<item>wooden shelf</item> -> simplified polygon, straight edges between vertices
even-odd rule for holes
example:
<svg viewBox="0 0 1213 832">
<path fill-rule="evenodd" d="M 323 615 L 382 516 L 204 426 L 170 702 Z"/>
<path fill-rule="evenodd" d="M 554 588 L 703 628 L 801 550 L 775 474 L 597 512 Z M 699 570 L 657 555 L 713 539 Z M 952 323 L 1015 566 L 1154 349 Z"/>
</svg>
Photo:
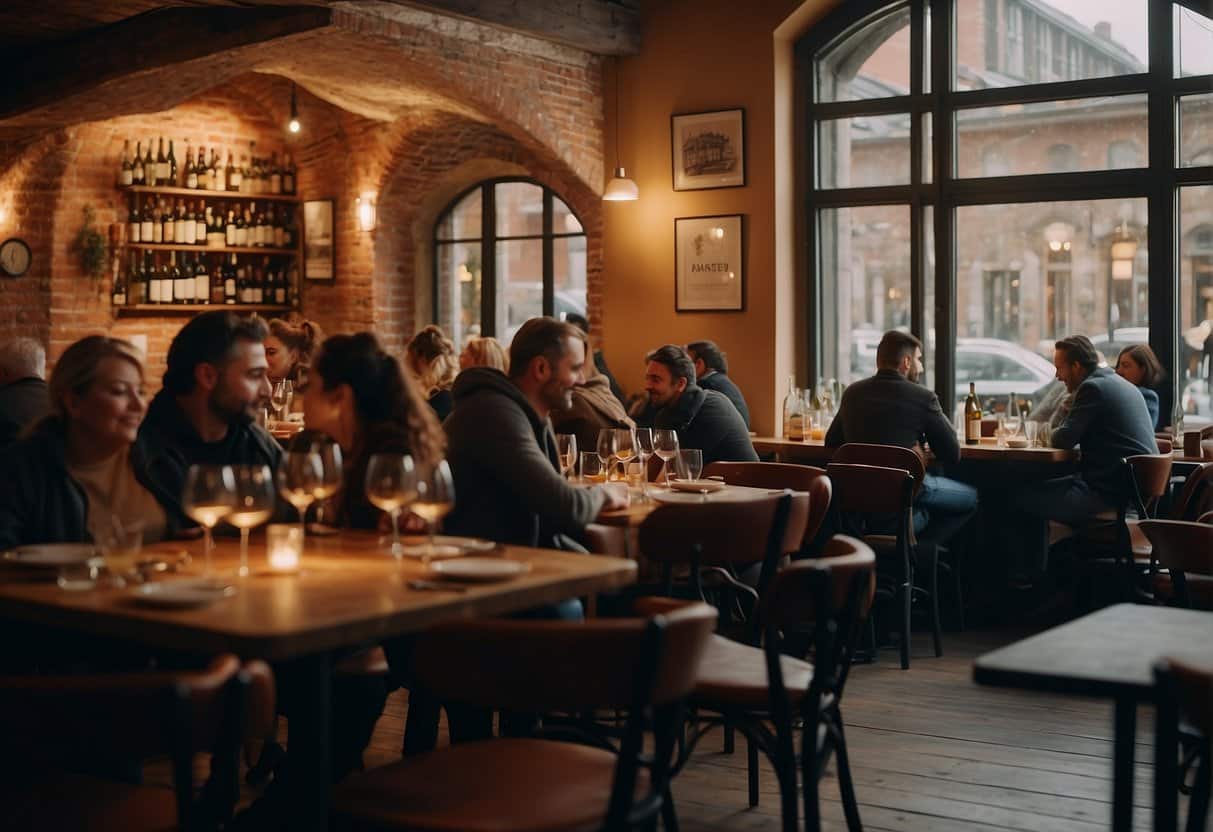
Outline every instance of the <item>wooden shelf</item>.
<svg viewBox="0 0 1213 832">
<path fill-rule="evenodd" d="M 133 186 L 119 187 L 119 192 L 138 194 L 176 196 L 247 201 L 272 201 L 293 203 L 297 204 L 302 200 L 296 195 L 261 193 L 245 193 L 230 191 L 219 191 L 173 187 L 141 186 Z"/>
<path fill-rule="evenodd" d="M 220 310 L 226 310 L 238 312 L 286 312 L 296 308 L 288 305 L 262 304 L 139 304 L 114 307 L 115 313 L 120 316 L 179 315 L 190 315 L 201 312 Z"/>
<path fill-rule="evenodd" d="M 298 255 L 298 250 L 294 248 L 279 248 L 248 246 L 234 247 L 214 247 L 202 245 L 139 243 L 128 242 L 123 245 L 128 247 L 154 251 L 174 251 L 225 254 L 234 253 L 241 254 Z"/>
</svg>

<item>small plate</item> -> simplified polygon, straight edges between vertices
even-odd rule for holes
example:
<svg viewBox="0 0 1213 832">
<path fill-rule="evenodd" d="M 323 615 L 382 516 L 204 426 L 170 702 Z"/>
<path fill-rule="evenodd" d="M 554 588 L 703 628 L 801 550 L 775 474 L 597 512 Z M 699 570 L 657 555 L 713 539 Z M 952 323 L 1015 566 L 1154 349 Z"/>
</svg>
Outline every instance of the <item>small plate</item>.
<svg viewBox="0 0 1213 832">
<path fill-rule="evenodd" d="M 138 586 L 132 592 L 133 598 L 139 603 L 151 606 L 179 608 L 200 607 L 235 595 L 236 589 L 232 585 L 206 578 L 199 578 L 147 583 Z"/>
<path fill-rule="evenodd" d="M 507 580 L 529 572 L 531 564 L 523 562 L 498 558 L 467 557 L 455 559 L 434 561 L 429 566 L 429 571 L 440 577 L 458 581 L 477 582 L 491 582 Z"/>
<path fill-rule="evenodd" d="M 463 552 L 485 552 L 490 551 L 497 547 L 497 542 L 478 538 L 444 535 L 435 535 L 434 540 L 435 545 L 441 547 L 453 547 Z M 410 535 L 401 539 L 405 546 L 405 554 L 410 556 L 414 555 L 410 550 L 415 550 L 428 545 L 429 539 L 425 536 Z M 417 552 L 418 557 L 423 552 Z"/>
<path fill-rule="evenodd" d="M 68 565 L 84 563 L 98 556 L 97 548 L 93 544 L 71 543 L 26 545 L 4 552 L 3 559 L 7 562 L 23 566 L 55 568 Z"/>
<path fill-rule="evenodd" d="M 708 493 L 720 491 L 728 487 L 723 481 L 712 479 L 699 479 L 697 480 L 671 480 L 670 485 L 671 490 L 694 493 Z"/>
<path fill-rule="evenodd" d="M 1031 443 L 1025 438 L 1012 438 L 1006 440 L 1007 447 L 1015 449 L 1025 449 L 1030 447 Z"/>
</svg>

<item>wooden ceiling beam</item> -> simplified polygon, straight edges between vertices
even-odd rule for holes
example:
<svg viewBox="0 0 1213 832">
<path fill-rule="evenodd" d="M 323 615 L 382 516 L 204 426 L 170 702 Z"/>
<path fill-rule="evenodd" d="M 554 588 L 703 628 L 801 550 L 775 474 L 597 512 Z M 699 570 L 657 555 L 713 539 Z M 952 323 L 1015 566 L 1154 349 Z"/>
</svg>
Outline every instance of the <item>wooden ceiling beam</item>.
<svg viewBox="0 0 1213 832">
<path fill-rule="evenodd" d="M 635 3 L 629 0 L 476 0 L 392 0 L 399 4 L 434 12 L 461 17 L 555 42 L 600 55 L 636 55 L 641 45 L 640 17 Z"/>
</svg>

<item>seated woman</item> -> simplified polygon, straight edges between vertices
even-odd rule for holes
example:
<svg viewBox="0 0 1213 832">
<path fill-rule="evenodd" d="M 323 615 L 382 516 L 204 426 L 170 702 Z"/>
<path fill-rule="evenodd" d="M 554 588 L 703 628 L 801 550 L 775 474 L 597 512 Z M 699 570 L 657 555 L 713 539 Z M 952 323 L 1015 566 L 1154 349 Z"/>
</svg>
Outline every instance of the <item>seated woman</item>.
<svg viewBox="0 0 1213 832">
<path fill-rule="evenodd" d="M 295 321 L 275 318 L 268 321 L 269 334 L 264 341 L 267 364 L 267 376 L 272 384 L 282 380 L 289 380 L 295 383 L 301 382 L 311 361 L 314 350 L 325 338 L 318 324 L 308 320 Z"/>
<path fill-rule="evenodd" d="M 507 374 L 509 370 L 509 357 L 507 352 L 494 337 L 471 337 L 459 357 L 460 370 L 464 370 L 473 367 L 487 367 L 499 370 Z"/>
<path fill-rule="evenodd" d="M 144 542 L 154 542 L 170 536 L 189 521 L 173 514 L 174 496 L 162 493 L 146 469 L 145 452 L 137 431 L 146 411 L 143 362 L 140 353 L 127 341 L 98 335 L 86 337 L 68 347 L 56 364 L 49 380 L 50 415 L 31 428 L 27 437 L 8 447 L 0 484 L 0 549 L 30 543 L 104 541 L 119 523 L 124 529 L 142 525 Z"/>
<path fill-rule="evenodd" d="M 412 374 L 426 399 L 440 421 L 444 420 L 453 408 L 452 386 L 457 372 L 457 362 L 453 344 L 436 325 L 429 325 L 416 334 L 407 346 L 405 360 L 407 368 Z"/>
<path fill-rule="evenodd" d="M 611 391 L 609 379 L 598 370 L 592 361 L 586 361 L 583 367 L 584 382 L 573 387 L 571 391 L 571 407 L 563 412 L 555 410 L 550 414 L 554 432 L 576 434 L 578 450 L 592 450 L 596 448 L 598 435 L 602 428 L 634 428 L 637 424 L 626 413 L 622 404 Z"/>
<path fill-rule="evenodd" d="M 383 513 L 369 503 L 365 494 L 365 476 L 370 457 L 377 452 L 411 453 L 418 466 L 442 459 L 446 439 L 435 415 L 422 398 L 416 386 L 370 332 L 351 335 L 336 335 L 326 340 L 315 357 L 309 373 L 305 403 L 305 420 L 310 429 L 324 433 L 339 444 L 347 461 L 343 487 L 339 495 L 338 523 L 349 528 L 376 529 Z"/>
<path fill-rule="evenodd" d="M 1117 374 L 1136 386 L 1144 398 L 1151 421 L 1156 431 L 1161 428 L 1159 398 L 1155 388 L 1162 381 L 1164 374 L 1160 363 L 1150 347 L 1144 343 L 1127 347 L 1120 353 L 1115 370 Z"/>
</svg>

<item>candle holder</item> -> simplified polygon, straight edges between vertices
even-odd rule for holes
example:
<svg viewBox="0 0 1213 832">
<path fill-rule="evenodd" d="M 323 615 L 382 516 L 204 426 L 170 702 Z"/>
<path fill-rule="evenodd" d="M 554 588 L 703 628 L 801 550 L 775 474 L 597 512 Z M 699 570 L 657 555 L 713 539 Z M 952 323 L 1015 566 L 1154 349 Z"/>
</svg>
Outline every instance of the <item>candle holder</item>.
<svg viewBox="0 0 1213 832">
<path fill-rule="evenodd" d="M 304 535 L 302 527 L 296 524 L 269 524 L 266 530 L 267 562 L 269 574 L 295 574 L 299 571 L 304 541 Z"/>
</svg>

